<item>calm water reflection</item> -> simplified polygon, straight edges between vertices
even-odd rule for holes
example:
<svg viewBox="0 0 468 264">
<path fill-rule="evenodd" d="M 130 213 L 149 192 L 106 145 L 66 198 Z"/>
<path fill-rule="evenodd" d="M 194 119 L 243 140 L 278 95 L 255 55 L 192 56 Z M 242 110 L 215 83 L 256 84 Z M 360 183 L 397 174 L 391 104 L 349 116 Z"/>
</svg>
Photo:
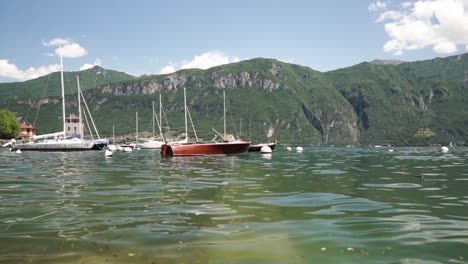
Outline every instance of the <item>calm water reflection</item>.
<svg viewBox="0 0 468 264">
<path fill-rule="evenodd" d="M 437 148 L 396 148 L 393 153 L 384 148 L 307 148 L 302 153 L 288 152 L 280 148 L 270 156 L 256 154 L 222 157 L 161 158 L 158 152 L 142 150 L 134 153 L 116 153 L 112 158 L 104 158 L 103 152 L 65 153 L 12 153 L 0 150 L 0 263 L 321 263 L 468 263 L 468 148 L 455 148 L 443 155 Z"/>
</svg>

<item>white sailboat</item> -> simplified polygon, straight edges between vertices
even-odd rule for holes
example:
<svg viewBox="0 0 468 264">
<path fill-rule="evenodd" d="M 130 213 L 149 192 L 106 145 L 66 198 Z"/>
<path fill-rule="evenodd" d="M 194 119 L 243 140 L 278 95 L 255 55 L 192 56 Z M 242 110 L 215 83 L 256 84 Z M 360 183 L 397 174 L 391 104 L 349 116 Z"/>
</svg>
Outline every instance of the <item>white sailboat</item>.
<svg viewBox="0 0 468 264">
<path fill-rule="evenodd" d="M 24 151 L 73 151 L 96 150 L 101 149 L 101 145 L 106 145 L 107 140 L 86 140 L 76 137 L 66 137 L 66 126 L 65 121 L 66 117 L 65 112 L 65 95 L 64 88 L 63 65 L 63 59 L 60 53 L 60 57 L 61 69 L 60 71 L 61 77 L 62 111 L 63 129 L 62 131 L 53 133 L 35 136 L 25 140 L 27 142 L 16 142 L 13 138 L 11 142 L 11 150 L 15 151 L 19 150 Z M 80 99 L 81 93 L 78 87 L 78 96 Z M 80 113 L 80 127 L 81 125 L 81 111 Z"/>
<path fill-rule="evenodd" d="M 166 143 L 164 140 L 164 137 L 162 131 L 162 104 L 161 95 L 160 93 L 159 100 L 160 100 L 159 107 L 160 105 L 159 114 L 159 120 L 156 116 L 154 107 L 154 103 L 153 101 L 152 108 L 152 120 L 153 128 L 152 139 L 149 140 L 143 143 L 137 145 L 142 149 L 160 149 L 162 145 Z M 155 121 L 156 119 L 159 129 L 159 131 L 161 140 L 159 140 L 155 139 Z"/>
<path fill-rule="evenodd" d="M 137 149 L 139 148 L 138 139 L 138 112 L 135 113 L 136 121 L 136 125 L 135 142 L 133 143 L 125 143 L 120 146 L 124 149 L 127 148 L 133 149 Z"/>
</svg>

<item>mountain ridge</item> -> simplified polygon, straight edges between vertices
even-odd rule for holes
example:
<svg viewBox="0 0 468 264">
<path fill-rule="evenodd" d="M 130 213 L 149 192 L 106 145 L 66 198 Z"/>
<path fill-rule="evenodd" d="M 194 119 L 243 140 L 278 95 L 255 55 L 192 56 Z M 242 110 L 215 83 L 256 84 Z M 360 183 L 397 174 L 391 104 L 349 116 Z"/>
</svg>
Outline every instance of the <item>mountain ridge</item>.
<svg viewBox="0 0 468 264">
<path fill-rule="evenodd" d="M 177 136 L 183 131 L 183 101 L 179 88 L 186 87 L 190 108 L 203 137 L 209 140 L 212 127 L 223 123 L 212 117 L 219 107 L 221 90 L 225 90 L 234 111 L 231 119 L 237 126 L 232 125 L 227 129 L 238 130 L 239 136 L 256 141 L 267 140 L 268 135 L 283 142 L 294 143 L 338 145 L 384 143 L 407 145 L 423 145 L 450 142 L 466 143 L 468 123 L 465 117 L 468 112 L 465 102 L 468 98 L 467 90 L 468 76 L 468 54 L 459 55 L 423 61 L 394 64 L 361 63 L 350 67 L 326 72 L 320 72 L 304 66 L 282 62 L 274 59 L 257 58 L 236 63 L 217 66 L 206 70 L 186 69 L 163 75 L 148 75 L 137 77 L 122 74 L 118 79 L 109 79 L 95 86 L 89 85 L 84 90 L 100 128 L 108 136 L 113 123 L 123 127 L 116 130 L 120 135 L 134 132 L 134 112 L 139 111 L 142 120 L 140 130 L 150 131 L 151 102 L 157 100 L 160 92 L 163 96 L 163 104 Z M 32 111 L 40 107 L 51 107 L 49 114 L 54 114 L 53 106 L 37 100 L 21 101 L 25 97 L 17 97 L 14 102 L 0 99 L 0 107 L 15 111 L 21 118 L 30 120 Z M 37 125 L 40 130 L 52 129 L 61 123 L 56 120 L 57 125 L 47 122 L 45 126 Z M 77 106 L 71 101 L 66 107 L 72 109 Z M 0 94 L 6 92 L 0 85 Z M 50 101 L 55 96 L 49 96 Z"/>
</svg>

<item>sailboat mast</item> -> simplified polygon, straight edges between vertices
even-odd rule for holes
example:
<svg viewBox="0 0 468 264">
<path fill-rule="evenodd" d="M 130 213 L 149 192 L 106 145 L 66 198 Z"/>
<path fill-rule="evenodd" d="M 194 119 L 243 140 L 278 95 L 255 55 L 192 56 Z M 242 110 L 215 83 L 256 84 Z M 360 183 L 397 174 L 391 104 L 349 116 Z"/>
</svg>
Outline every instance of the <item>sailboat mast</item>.
<svg viewBox="0 0 468 264">
<path fill-rule="evenodd" d="M 63 60 L 61 52 L 60 53 L 60 62 L 61 68 L 60 66 L 61 78 L 61 84 L 62 102 L 62 115 L 63 125 L 63 129 L 64 137 L 66 134 L 65 111 L 65 101 L 64 82 L 63 71 L 64 67 L 63 64 Z M 60 49 L 61 51 L 61 47 L 60 45 Z"/>
<path fill-rule="evenodd" d="M 224 121 L 224 131 L 223 140 L 226 140 L 226 104 L 225 91 L 223 91 L 223 97 L 224 113 L 223 117 Z"/>
<path fill-rule="evenodd" d="M 81 93 L 79 80 L 79 76 L 76 76 L 77 80 L 78 92 L 78 107 L 79 129 L 80 138 L 84 139 L 82 123 L 82 119 L 81 104 Z"/>
<path fill-rule="evenodd" d="M 184 102 L 185 118 L 185 127 L 186 139 L 188 139 L 188 130 L 187 115 L 187 109 L 186 94 L 186 89 L 184 86 Z"/>
<path fill-rule="evenodd" d="M 154 101 L 152 101 L 152 137 L 154 140 L 155 136 L 155 116 Z"/>
<path fill-rule="evenodd" d="M 162 131 L 162 97 L 160 93 L 159 98 L 159 102 L 160 100 L 159 105 L 160 106 L 159 113 L 159 130 L 161 138 L 165 141 L 164 138 Z"/>
<path fill-rule="evenodd" d="M 138 112 L 136 112 L 136 144 L 138 144 Z"/>
</svg>

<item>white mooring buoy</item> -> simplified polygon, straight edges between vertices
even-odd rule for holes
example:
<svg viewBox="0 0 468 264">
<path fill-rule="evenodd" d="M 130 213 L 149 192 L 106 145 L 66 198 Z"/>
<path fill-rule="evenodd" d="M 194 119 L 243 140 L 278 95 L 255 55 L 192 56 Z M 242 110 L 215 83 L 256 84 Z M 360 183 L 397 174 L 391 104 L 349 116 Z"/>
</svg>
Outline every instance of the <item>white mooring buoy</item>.
<svg viewBox="0 0 468 264">
<path fill-rule="evenodd" d="M 441 152 L 444 153 L 448 153 L 449 152 L 449 148 L 445 146 L 442 146 L 441 148 Z"/>
<path fill-rule="evenodd" d="M 272 149 L 268 146 L 263 146 L 260 151 L 260 153 L 272 153 Z"/>
<path fill-rule="evenodd" d="M 116 151 L 117 149 L 118 148 L 114 145 L 110 145 L 106 148 L 111 151 Z"/>
<path fill-rule="evenodd" d="M 16 152 L 17 153 L 19 154 L 23 152 L 19 149 L 17 149 Z"/>
<path fill-rule="evenodd" d="M 288 146 L 286 149 L 288 151 L 292 151 L 292 148 Z"/>
<path fill-rule="evenodd" d="M 105 157 L 111 157 L 113 154 L 113 152 L 109 150 L 105 150 Z"/>
<path fill-rule="evenodd" d="M 299 147 L 296 148 L 296 152 L 302 152 L 303 150 L 303 148 L 299 146 Z"/>
<path fill-rule="evenodd" d="M 132 152 L 133 151 L 132 148 L 128 147 L 124 147 L 123 150 L 125 152 Z"/>
</svg>

